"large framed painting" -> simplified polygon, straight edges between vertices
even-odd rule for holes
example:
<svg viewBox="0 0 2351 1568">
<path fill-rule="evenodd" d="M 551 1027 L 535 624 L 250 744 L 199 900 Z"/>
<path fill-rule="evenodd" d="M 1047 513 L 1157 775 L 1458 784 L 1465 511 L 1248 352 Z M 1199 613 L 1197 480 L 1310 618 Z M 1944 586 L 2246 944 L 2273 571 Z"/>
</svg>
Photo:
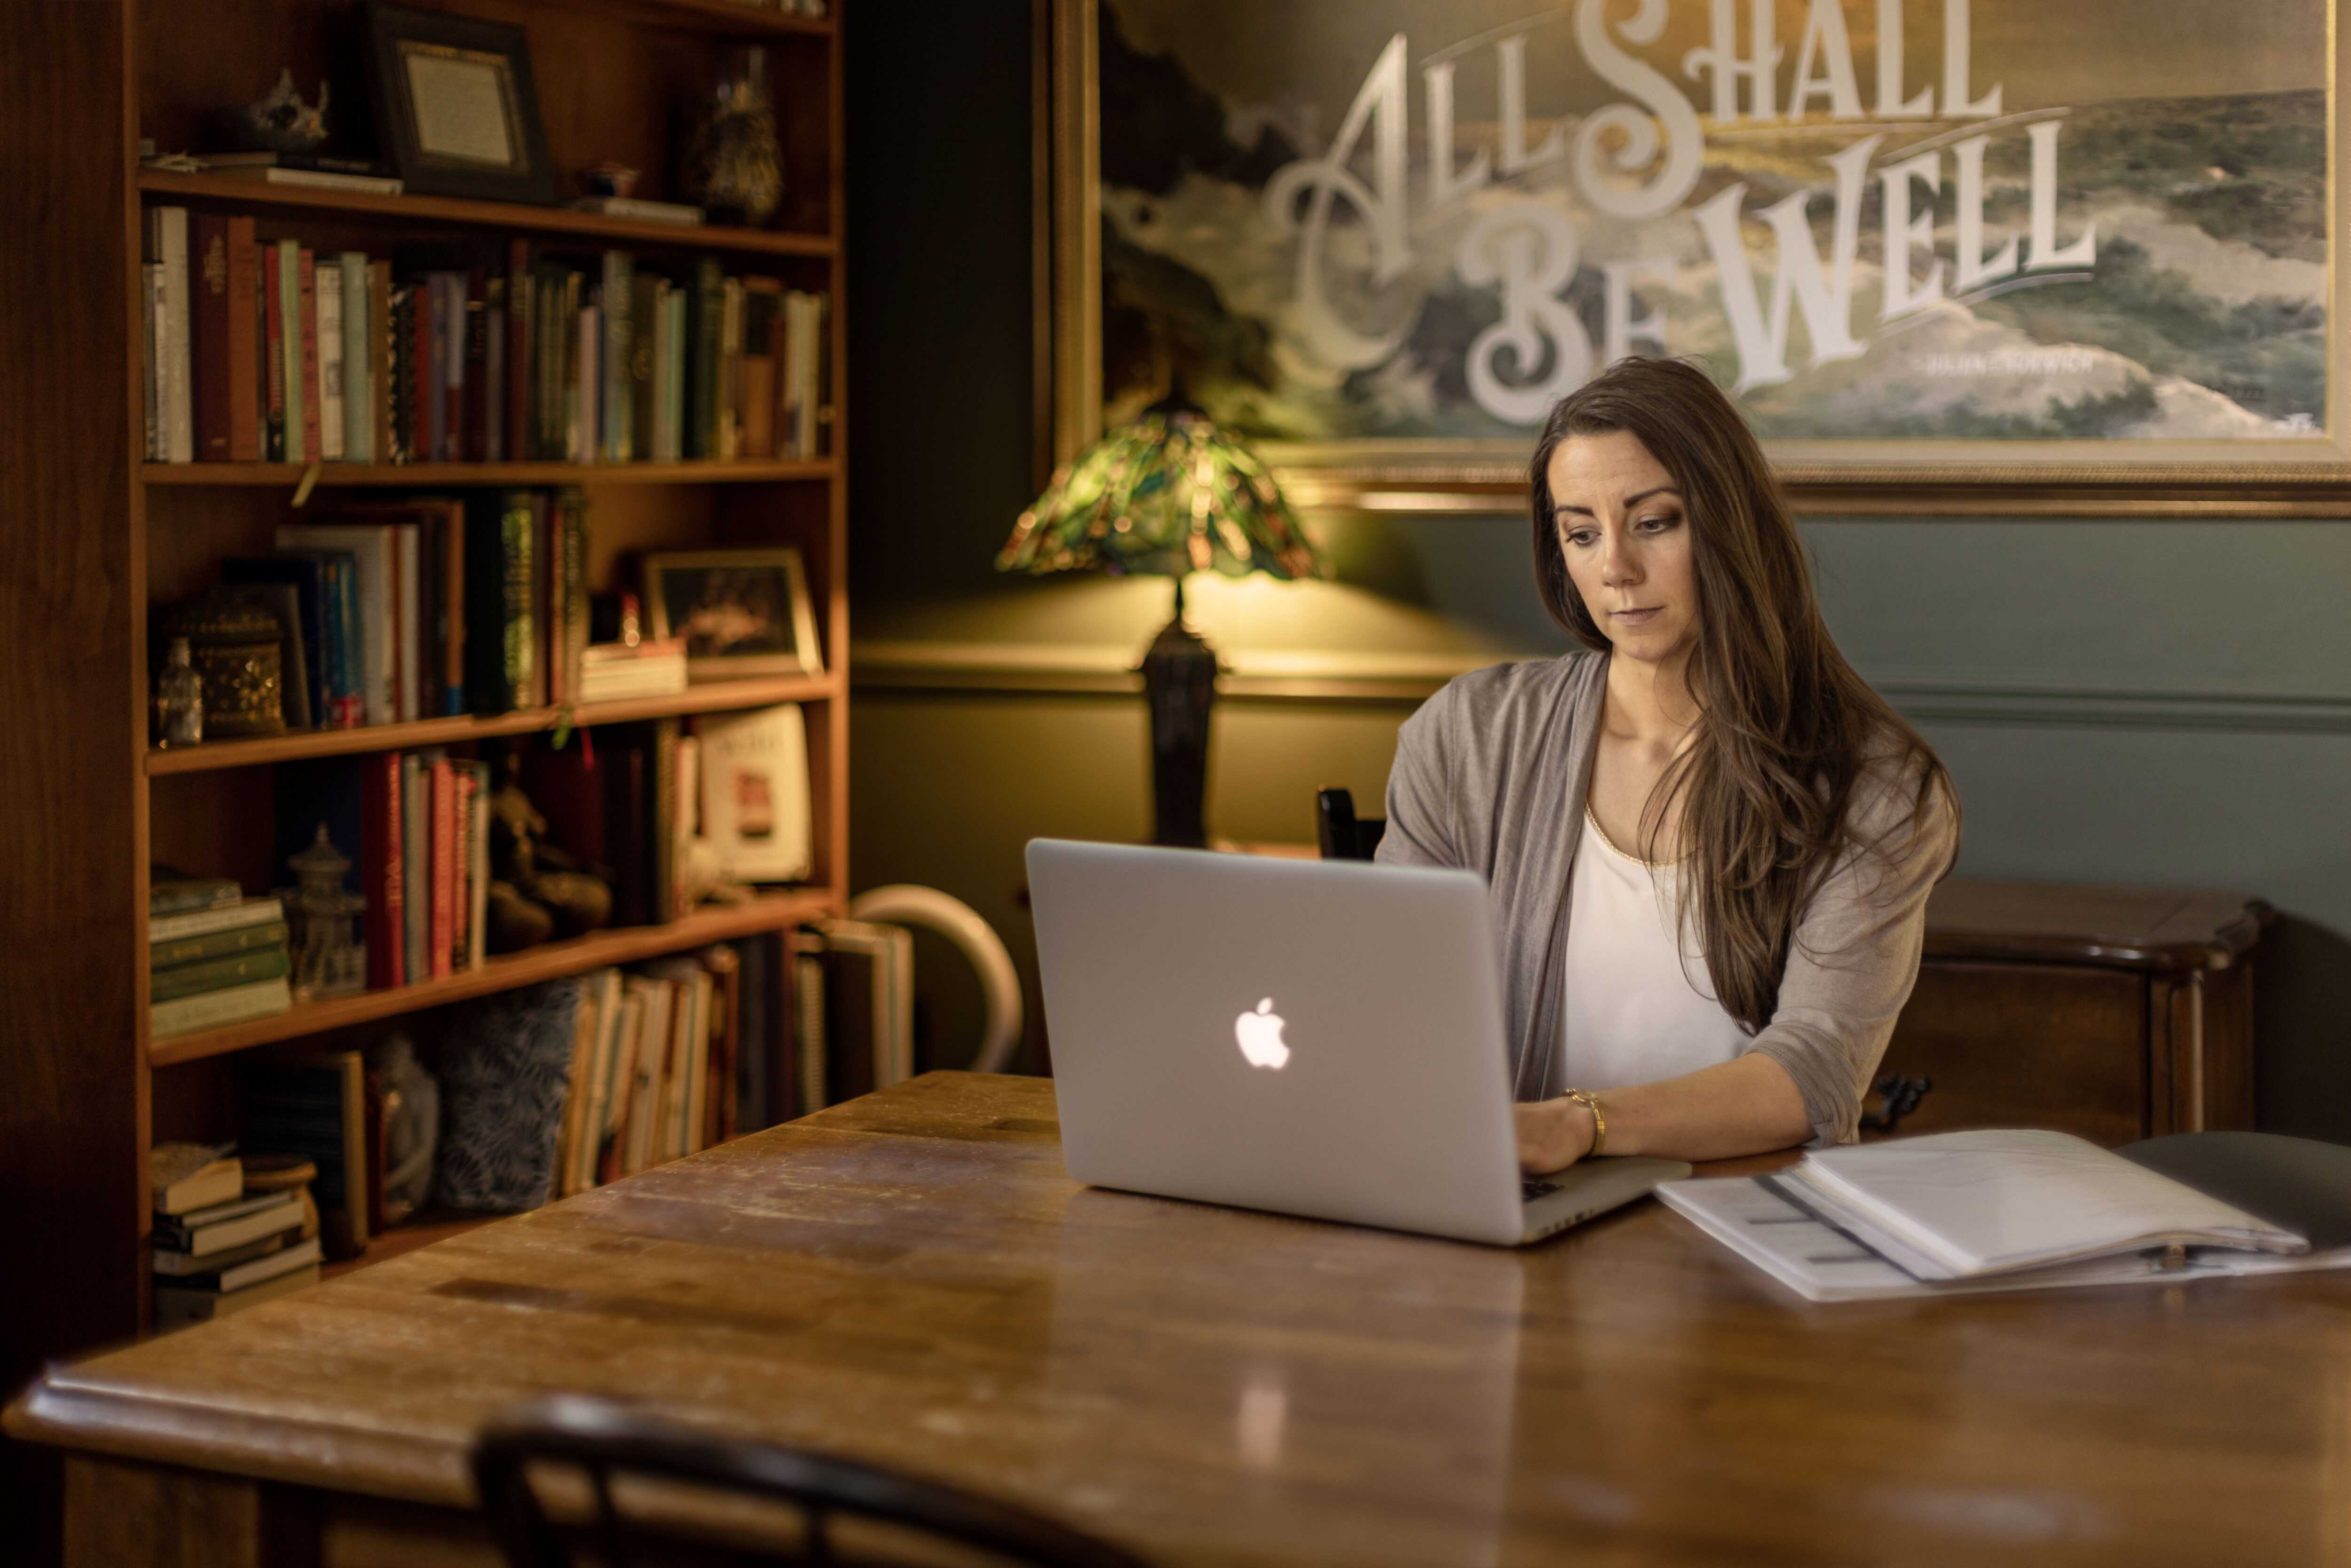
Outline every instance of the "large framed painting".
<svg viewBox="0 0 2351 1568">
<path fill-rule="evenodd" d="M 1550 402 L 1622 353 L 1698 355 L 1740 401 L 1791 482 L 1865 509 L 1885 496 L 2143 510 L 2158 494 L 2191 509 L 2340 510 L 2323 492 L 2351 481 L 2351 400 L 2339 349 L 2346 303 L 2328 225 L 2341 159 L 2334 0 L 1578 0 L 1541 10 L 1511 0 L 1044 0 L 1052 168 L 1051 318 L 1055 441 L 1062 456 L 1174 384 L 1256 443 L 1294 484 L 1424 486 L 1457 494 L 1512 487 Z"/>
</svg>

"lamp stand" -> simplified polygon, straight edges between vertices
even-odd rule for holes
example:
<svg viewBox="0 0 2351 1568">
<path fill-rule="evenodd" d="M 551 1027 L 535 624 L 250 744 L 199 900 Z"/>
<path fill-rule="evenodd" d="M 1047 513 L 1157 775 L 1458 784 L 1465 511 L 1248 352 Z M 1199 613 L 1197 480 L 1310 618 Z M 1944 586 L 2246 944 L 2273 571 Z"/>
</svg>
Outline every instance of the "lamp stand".
<svg viewBox="0 0 2351 1568">
<path fill-rule="evenodd" d="M 1155 827 L 1153 842 L 1161 846 L 1206 848 L 1204 812 L 1209 728 L 1218 662 L 1208 643 L 1184 625 L 1183 578 L 1176 577 L 1175 616 L 1158 633 L 1142 661 L 1151 726 Z"/>
</svg>

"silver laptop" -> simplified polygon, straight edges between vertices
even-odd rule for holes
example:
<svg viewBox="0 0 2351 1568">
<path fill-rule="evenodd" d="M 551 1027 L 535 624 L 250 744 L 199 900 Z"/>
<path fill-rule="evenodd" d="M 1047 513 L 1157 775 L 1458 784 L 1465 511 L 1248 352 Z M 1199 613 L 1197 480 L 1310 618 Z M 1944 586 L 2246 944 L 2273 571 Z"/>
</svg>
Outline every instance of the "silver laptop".
<svg viewBox="0 0 2351 1568">
<path fill-rule="evenodd" d="M 1092 1185 L 1503 1245 L 1533 1242 L 1689 1174 L 1688 1165 L 1650 1158 L 1601 1158 L 1533 1182 L 1519 1172 L 1499 978 L 1485 885 L 1475 873 L 1037 839 L 1026 851 L 1065 1158 L 1071 1177 Z"/>
</svg>

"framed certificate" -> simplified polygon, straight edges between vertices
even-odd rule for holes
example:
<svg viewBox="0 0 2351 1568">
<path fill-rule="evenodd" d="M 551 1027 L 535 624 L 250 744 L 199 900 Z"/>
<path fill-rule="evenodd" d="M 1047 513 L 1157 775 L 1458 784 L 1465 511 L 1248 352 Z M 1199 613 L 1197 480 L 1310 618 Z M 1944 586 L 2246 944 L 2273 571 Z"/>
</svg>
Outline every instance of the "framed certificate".
<svg viewBox="0 0 2351 1568">
<path fill-rule="evenodd" d="M 559 199 L 523 28 L 478 19 L 371 3 L 362 8 L 369 65 L 382 156 L 395 166 L 409 193 L 551 204 Z"/>
</svg>

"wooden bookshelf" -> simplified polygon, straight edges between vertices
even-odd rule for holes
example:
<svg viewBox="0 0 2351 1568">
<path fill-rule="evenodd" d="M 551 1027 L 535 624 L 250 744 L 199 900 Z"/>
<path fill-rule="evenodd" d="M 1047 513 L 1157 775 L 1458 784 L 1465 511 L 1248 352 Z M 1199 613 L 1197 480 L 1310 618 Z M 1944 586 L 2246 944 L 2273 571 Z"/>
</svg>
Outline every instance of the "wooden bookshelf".
<svg viewBox="0 0 2351 1568">
<path fill-rule="evenodd" d="M 688 225 L 608 216 L 558 207 L 281 185 L 243 176 L 142 169 L 137 182 L 141 193 L 168 203 L 246 211 L 257 208 L 292 209 L 414 225 L 448 226 L 574 238 L 600 246 L 637 249 L 705 251 L 737 256 L 831 257 L 838 248 L 832 236 L 713 225 Z"/>
<path fill-rule="evenodd" d="M 407 749 L 556 730 L 568 721 L 579 727 L 770 706 L 786 702 L 812 703 L 835 699 L 845 688 L 834 676 L 780 676 L 695 685 L 674 695 L 580 705 L 572 708 L 536 707 L 489 716 L 465 716 L 338 730 L 307 730 L 273 736 L 216 741 L 188 748 L 149 750 L 144 768 L 150 777 L 254 767 L 310 758 Z"/>
<path fill-rule="evenodd" d="M 739 904 L 709 904 L 665 925 L 611 929 L 490 958 L 481 967 L 420 983 L 299 1004 L 286 1013 L 152 1040 L 148 1050 L 152 1066 L 168 1066 L 406 1014 L 602 967 L 631 963 L 821 918 L 835 906 L 829 889 L 764 895 Z"/>
<path fill-rule="evenodd" d="M 298 488 L 307 475 L 317 486 L 448 487 L 497 486 L 737 484 L 793 482 L 825 483 L 839 476 L 838 463 L 828 458 L 810 460 L 603 464 L 593 465 L 548 462 L 430 464 L 404 464 L 141 463 L 141 478 L 145 485 Z"/>
<path fill-rule="evenodd" d="M 839 459 L 650 464 L 148 464 L 142 449 L 141 249 L 144 209 L 161 204 L 255 216 L 260 237 L 385 257 L 410 242 L 517 235 L 559 256 L 620 248 L 658 263 L 711 254 L 734 276 L 762 275 L 831 296 L 828 451 L 846 451 L 841 38 L 838 24 L 718 0 L 417 0 L 528 27 L 549 147 L 560 181 L 607 159 L 645 171 L 639 195 L 670 201 L 680 121 L 731 43 L 766 46 L 783 144 L 786 199 L 770 227 L 675 226 L 538 206 L 317 190 L 140 168 L 137 142 L 202 153 L 221 108 L 251 100 L 289 66 L 306 98 L 329 78 L 339 130 L 366 119 L 349 0 L 88 0 L 21 8 L 0 61 L 0 210 L 33 217 L 0 231 L 0 357 L 14 369 L 10 418 L 0 423 L 1 622 L 22 630 L 0 716 L 26 765 L 0 772 L 0 819 L 9 834 L 0 895 L 0 1168 L 26 1218 L 13 1257 L 41 1285 L 0 1328 L 0 1383 L 16 1387 L 47 1361 L 137 1335 L 148 1325 L 148 1147 L 153 1136 L 227 1135 L 232 1053 L 333 1032 L 338 1047 L 449 1003 L 841 914 L 848 899 L 846 485 Z M 508 737 L 781 703 L 807 704 L 813 864 L 808 885 L 736 905 L 708 904 L 666 925 L 611 930 L 504 956 L 442 979 L 304 1005 L 269 1019 L 161 1040 L 150 1039 L 146 916 L 151 861 L 255 880 L 273 865 L 277 763 Z M 697 685 L 672 697 L 234 740 L 164 753 L 149 744 L 150 613 L 212 585 L 222 556 L 266 553 L 316 489 L 576 486 L 588 493 L 594 533 L 589 586 L 611 592 L 646 552 L 792 544 L 803 553 L 827 674 Z"/>
</svg>

